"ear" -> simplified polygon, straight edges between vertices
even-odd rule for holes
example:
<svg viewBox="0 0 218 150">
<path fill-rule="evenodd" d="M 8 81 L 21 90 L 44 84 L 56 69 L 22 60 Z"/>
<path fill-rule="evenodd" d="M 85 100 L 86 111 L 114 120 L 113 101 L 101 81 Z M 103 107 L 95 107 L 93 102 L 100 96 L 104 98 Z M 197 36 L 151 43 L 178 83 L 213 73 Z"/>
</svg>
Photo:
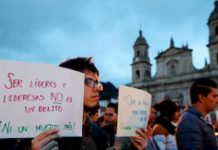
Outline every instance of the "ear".
<svg viewBox="0 0 218 150">
<path fill-rule="evenodd" d="M 199 94 L 198 96 L 198 100 L 201 104 L 202 102 L 203 104 L 205 97 L 203 94 Z"/>
</svg>

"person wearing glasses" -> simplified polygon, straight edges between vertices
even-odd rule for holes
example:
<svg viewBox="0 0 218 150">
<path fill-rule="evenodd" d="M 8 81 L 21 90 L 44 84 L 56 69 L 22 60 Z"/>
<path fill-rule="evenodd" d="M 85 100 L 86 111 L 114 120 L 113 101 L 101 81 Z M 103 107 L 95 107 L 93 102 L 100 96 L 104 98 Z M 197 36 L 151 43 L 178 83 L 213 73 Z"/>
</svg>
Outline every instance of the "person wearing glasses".
<svg viewBox="0 0 218 150">
<path fill-rule="evenodd" d="M 65 68 L 70 69 L 81 72 L 85 74 L 84 87 L 84 99 L 83 120 L 82 137 L 69 137 L 59 138 L 59 129 L 54 129 L 48 130 L 40 134 L 33 139 L 23 139 L 19 140 L 13 139 L 12 140 L 6 139 L 0 141 L 0 149 L 5 150 L 25 150 L 29 149 L 34 150 L 107 150 L 107 144 L 105 134 L 103 134 L 103 131 L 96 123 L 92 122 L 88 115 L 89 112 L 95 110 L 99 108 L 99 92 L 103 90 L 103 86 L 99 81 L 99 73 L 96 67 L 91 61 L 92 58 L 79 57 L 79 58 L 70 59 L 60 64 L 60 66 Z M 137 142 L 133 140 L 133 144 L 141 150 L 144 146 L 139 145 L 146 140 L 143 134 L 136 137 Z"/>
<path fill-rule="evenodd" d="M 91 121 L 91 120 L 88 116 L 88 112 L 90 112 L 99 109 L 99 92 L 103 90 L 103 86 L 99 81 L 99 71 L 91 61 L 92 58 L 86 58 L 78 57 L 80 58 L 70 59 L 60 64 L 59 66 L 65 68 L 70 69 L 81 72 L 85 74 L 84 87 L 84 103 L 83 120 L 82 137 L 78 137 L 64 138 L 59 139 L 58 130 L 54 129 L 48 130 L 40 134 L 33 139 L 5 139 L 0 141 L 0 149 L 5 150 L 25 150 L 29 149 L 36 150 L 55 150 L 59 149 L 68 150 L 81 150 L 79 149 L 86 150 L 102 150 L 106 149 L 106 139 L 99 126 Z"/>
<path fill-rule="evenodd" d="M 82 137 L 78 137 L 62 138 L 58 139 L 58 129 L 52 129 L 44 132 L 40 134 L 31 141 L 31 149 L 34 150 L 106 150 L 108 147 L 107 143 L 107 139 L 102 129 L 94 122 L 92 122 L 88 115 L 89 112 L 95 110 L 99 108 L 99 92 L 103 90 L 103 86 L 99 81 L 99 73 L 96 67 L 91 61 L 92 58 L 84 58 L 78 57 L 80 58 L 70 59 L 60 64 L 60 67 L 62 67 L 74 70 L 81 72 L 85 74 L 84 89 L 84 103 L 83 120 Z M 141 150 L 145 148 L 146 137 L 144 132 L 138 131 L 138 136 L 134 137 L 132 143 L 135 148 Z"/>
<path fill-rule="evenodd" d="M 60 64 L 60 67 L 62 67 L 74 70 L 81 72 L 85 74 L 84 89 L 84 99 L 83 120 L 82 137 L 68 137 L 57 139 L 59 130 L 55 129 L 51 129 L 40 134 L 31 141 L 31 149 L 34 150 L 91 150 L 106 150 L 108 147 L 107 143 L 107 139 L 103 131 L 96 123 L 91 121 L 88 114 L 91 111 L 99 109 L 99 92 L 103 90 L 103 86 L 99 81 L 99 73 L 96 67 L 91 61 L 92 58 L 88 58 L 78 57 L 80 58 L 70 59 Z M 133 138 L 132 145 L 137 149 L 144 149 L 146 140 L 145 134 L 139 131 L 139 135 Z"/>
<path fill-rule="evenodd" d="M 86 150 L 102 150 L 106 149 L 106 139 L 100 128 L 96 123 L 92 122 L 88 115 L 89 112 L 99 109 L 99 92 L 103 90 L 103 86 L 102 85 L 99 81 L 99 71 L 91 61 L 92 58 L 84 58 L 78 57 L 80 58 L 70 59 L 60 64 L 59 66 L 62 67 L 74 70 L 81 72 L 85 74 L 84 89 L 84 101 L 83 120 L 82 137 L 79 137 L 63 138 L 55 140 L 58 136 L 58 130 L 54 129 L 43 132 L 32 140 L 32 150 L 51 150 L 55 149 L 72 150 L 81 150 L 79 149 Z"/>
</svg>

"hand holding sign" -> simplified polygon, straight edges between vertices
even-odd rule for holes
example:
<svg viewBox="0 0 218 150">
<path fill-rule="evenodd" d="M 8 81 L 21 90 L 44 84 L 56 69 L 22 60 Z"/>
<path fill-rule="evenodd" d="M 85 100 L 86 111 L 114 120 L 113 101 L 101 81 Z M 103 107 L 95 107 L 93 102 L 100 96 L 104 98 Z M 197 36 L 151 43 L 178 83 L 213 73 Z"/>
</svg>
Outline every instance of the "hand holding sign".
<svg viewBox="0 0 218 150">
<path fill-rule="evenodd" d="M 117 136 L 133 136 L 136 134 L 135 131 L 140 128 L 145 128 L 147 124 L 149 118 L 149 114 L 151 105 L 151 94 L 145 91 L 137 89 L 124 86 L 119 87 L 119 95 L 118 104 L 119 102 L 118 109 L 118 119 L 117 132 Z"/>
</svg>

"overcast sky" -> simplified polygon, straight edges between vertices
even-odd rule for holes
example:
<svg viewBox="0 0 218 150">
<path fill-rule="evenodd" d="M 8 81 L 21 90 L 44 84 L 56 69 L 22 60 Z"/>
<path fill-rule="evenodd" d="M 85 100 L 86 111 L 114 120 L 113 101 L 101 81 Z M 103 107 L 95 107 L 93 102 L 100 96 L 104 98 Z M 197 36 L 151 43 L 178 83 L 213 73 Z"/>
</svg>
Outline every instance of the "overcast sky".
<svg viewBox="0 0 218 150">
<path fill-rule="evenodd" d="M 105 82 L 110 81 L 117 86 L 131 82 L 131 66 L 133 55 L 133 45 L 139 34 L 139 30 L 141 29 L 146 40 L 150 47 L 149 54 L 152 65 L 152 74 L 155 74 L 155 58 L 159 51 L 166 50 L 169 46 L 170 38 L 174 37 L 175 46 L 179 47 L 183 44 L 188 43 L 189 47 L 193 49 L 193 63 L 196 68 L 202 68 L 206 57 L 209 62 L 207 45 L 208 43 L 208 29 L 207 24 L 208 18 L 214 7 L 214 0 L 0 0 L 0 59 L 28 61 L 53 64 L 57 65 L 61 62 L 69 58 L 81 56 L 92 56 L 95 63 L 101 74 L 101 80 Z"/>
</svg>

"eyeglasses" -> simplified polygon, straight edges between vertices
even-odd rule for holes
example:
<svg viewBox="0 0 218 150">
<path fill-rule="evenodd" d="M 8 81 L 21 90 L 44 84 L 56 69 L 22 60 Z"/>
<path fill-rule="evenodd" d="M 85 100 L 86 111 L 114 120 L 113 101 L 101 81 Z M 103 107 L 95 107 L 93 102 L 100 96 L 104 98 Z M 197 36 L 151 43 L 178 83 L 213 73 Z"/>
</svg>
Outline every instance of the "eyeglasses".
<svg viewBox="0 0 218 150">
<path fill-rule="evenodd" d="M 85 78 L 85 83 L 87 86 L 93 88 L 91 89 L 96 89 L 96 87 L 99 91 L 103 91 L 103 85 L 101 83 L 90 78 Z"/>
<path fill-rule="evenodd" d="M 103 115 L 110 117 L 117 115 L 114 113 L 106 113 Z"/>
</svg>

